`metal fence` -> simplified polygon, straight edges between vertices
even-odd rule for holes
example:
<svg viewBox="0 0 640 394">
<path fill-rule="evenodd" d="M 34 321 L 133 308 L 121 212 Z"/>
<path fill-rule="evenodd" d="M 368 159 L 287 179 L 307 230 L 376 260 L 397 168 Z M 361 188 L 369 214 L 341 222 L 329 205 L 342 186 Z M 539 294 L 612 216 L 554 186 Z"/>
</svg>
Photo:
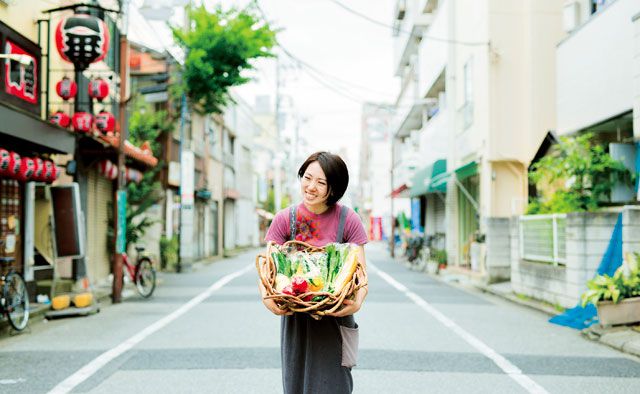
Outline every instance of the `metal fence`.
<svg viewBox="0 0 640 394">
<path fill-rule="evenodd" d="M 520 217 L 520 254 L 521 258 L 527 260 L 551 263 L 555 265 L 564 265 L 566 262 L 566 214 L 554 214 L 552 215 L 528 215 Z"/>
</svg>

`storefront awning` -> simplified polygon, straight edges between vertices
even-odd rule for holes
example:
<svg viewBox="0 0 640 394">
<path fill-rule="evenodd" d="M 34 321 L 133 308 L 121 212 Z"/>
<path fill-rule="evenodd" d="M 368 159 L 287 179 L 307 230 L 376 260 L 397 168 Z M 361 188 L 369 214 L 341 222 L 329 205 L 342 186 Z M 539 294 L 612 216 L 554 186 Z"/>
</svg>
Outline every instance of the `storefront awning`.
<svg viewBox="0 0 640 394">
<path fill-rule="evenodd" d="M 409 189 L 407 185 L 408 184 L 402 184 L 402 185 L 393 190 L 390 195 L 391 198 L 397 198 L 408 197 L 408 193 L 405 192 Z"/>
<path fill-rule="evenodd" d="M 0 103 L 0 133 L 9 136 L 5 139 L 12 144 L 23 145 L 25 149 L 43 153 L 73 153 L 75 148 L 75 136 L 70 132 L 60 128 L 23 111 Z M 4 135 L 1 142 L 5 142 Z"/>
<path fill-rule="evenodd" d="M 469 177 L 477 174 L 478 170 L 478 166 L 476 161 L 472 161 L 460 167 L 459 167 L 455 170 L 457 181 L 461 181 Z"/>
<path fill-rule="evenodd" d="M 428 193 L 432 193 L 441 190 L 432 189 L 431 185 L 434 178 L 442 174 L 446 173 L 446 160 L 442 159 L 436 161 L 432 164 L 425 167 L 416 173 L 412 179 L 412 186 L 409 192 L 410 197 L 417 197 Z M 445 192 L 446 190 L 446 182 L 445 184 Z"/>
</svg>

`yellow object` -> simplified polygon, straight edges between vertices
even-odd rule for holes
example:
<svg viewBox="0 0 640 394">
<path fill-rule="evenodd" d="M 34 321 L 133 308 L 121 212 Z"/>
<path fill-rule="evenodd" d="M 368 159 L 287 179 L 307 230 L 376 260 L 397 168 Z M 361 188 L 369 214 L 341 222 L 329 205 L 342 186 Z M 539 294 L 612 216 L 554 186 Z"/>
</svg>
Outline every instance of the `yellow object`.
<svg viewBox="0 0 640 394">
<path fill-rule="evenodd" d="M 52 309 L 57 310 L 61 310 L 66 308 L 69 307 L 70 303 L 70 296 L 68 295 L 60 295 L 53 298 L 51 303 Z"/>
<path fill-rule="evenodd" d="M 73 302 L 75 306 L 79 308 L 83 308 L 88 306 L 92 304 L 92 294 L 87 292 L 88 293 L 83 293 L 75 295 L 73 299 Z"/>
<path fill-rule="evenodd" d="M 318 291 L 322 290 L 324 286 L 324 282 L 320 276 L 316 276 L 318 277 L 311 278 L 308 282 L 309 282 L 309 290 L 312 291 Z"/>
<path fill-rule="evenodd" d="M 349 283 L 358 265 L 358 259 L 359 249 L 356 247 L 351 247 L 351 248 L 339 272 L 334 281 L 334 290 L 333 294 L 337 294 L 341 292 L 344 286 Z"/>
<path fill-rule="evenodd" d="M 300 263 L 297 267 L 296 276 L 303 276 L 304 274 L 303 265 L 301 264 Z"/>
</svg>

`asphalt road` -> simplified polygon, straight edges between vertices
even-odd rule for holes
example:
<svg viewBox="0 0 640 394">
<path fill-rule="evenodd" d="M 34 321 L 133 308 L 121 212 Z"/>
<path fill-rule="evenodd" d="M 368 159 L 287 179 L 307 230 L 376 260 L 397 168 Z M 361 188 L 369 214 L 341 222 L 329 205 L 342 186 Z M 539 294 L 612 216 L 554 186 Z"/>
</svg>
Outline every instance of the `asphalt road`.
<svg viewBox="0 0 640 394">
<path fill-rule="evenodd" d="M 102 393 L 281 393 L 279 342 L 279 319 L 264 308 L 258 296 L 253 260 L 255 251 L 237 257 L 197 268 L 194 272 L 161 275 L 162 282 L 150 301 L 134 296 L 117 305 L 104 305 L 100 313 L 92 316 L 62 319 L 34 324 L 29 333 L 0 339 L 0 393 L 84 392 Z M 369 295 L 356 319 L 360 327 L 360 353 L 353 373 L 356 393 L 635 393 L 640 392 L 640 361 L 604 346 L 583 339 L 577 331 L 549 324 L 546 315 L 487 295 L 463 290 L 414 272 L 390 260 L 382 245 L 371 245 L 366 247 L 369 267 Z"/>
</svg>

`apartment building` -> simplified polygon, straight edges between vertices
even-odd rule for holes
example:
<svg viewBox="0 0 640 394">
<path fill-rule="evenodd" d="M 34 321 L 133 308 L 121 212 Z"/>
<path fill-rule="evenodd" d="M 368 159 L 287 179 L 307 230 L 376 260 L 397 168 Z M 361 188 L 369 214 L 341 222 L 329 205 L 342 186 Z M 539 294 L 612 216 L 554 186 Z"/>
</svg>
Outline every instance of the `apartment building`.
<svg viewBox="0 0 640 394">
<path fill-rule="evenodd" d="M 394 136 L 403 142 L 412 141 L 417 150 L 419 160 L 408 186 L 409 197 L 422 199 L 420 203 L 412 202 L 413 210 L 421 209 L 420 216 L 426 230 L 446 234 L 445 244 L 449 266 L 487 280 L 496 280 L 509 276 L 507 217 L 524 212 L 527 196 L 527 166 L 548 130 L 555 129 L 555 45 L 563 38 L 562 22 L 564 1 L 558 0 L 528 1 L 466 0 L 398 1 L 394 17 L 397 30 L 395 54 L 396 74 L 401 77 L 402 89 L 396 104 L 398 114 Z M 404 159 L 407 153 L 399 152 Z"/>
</svg>

